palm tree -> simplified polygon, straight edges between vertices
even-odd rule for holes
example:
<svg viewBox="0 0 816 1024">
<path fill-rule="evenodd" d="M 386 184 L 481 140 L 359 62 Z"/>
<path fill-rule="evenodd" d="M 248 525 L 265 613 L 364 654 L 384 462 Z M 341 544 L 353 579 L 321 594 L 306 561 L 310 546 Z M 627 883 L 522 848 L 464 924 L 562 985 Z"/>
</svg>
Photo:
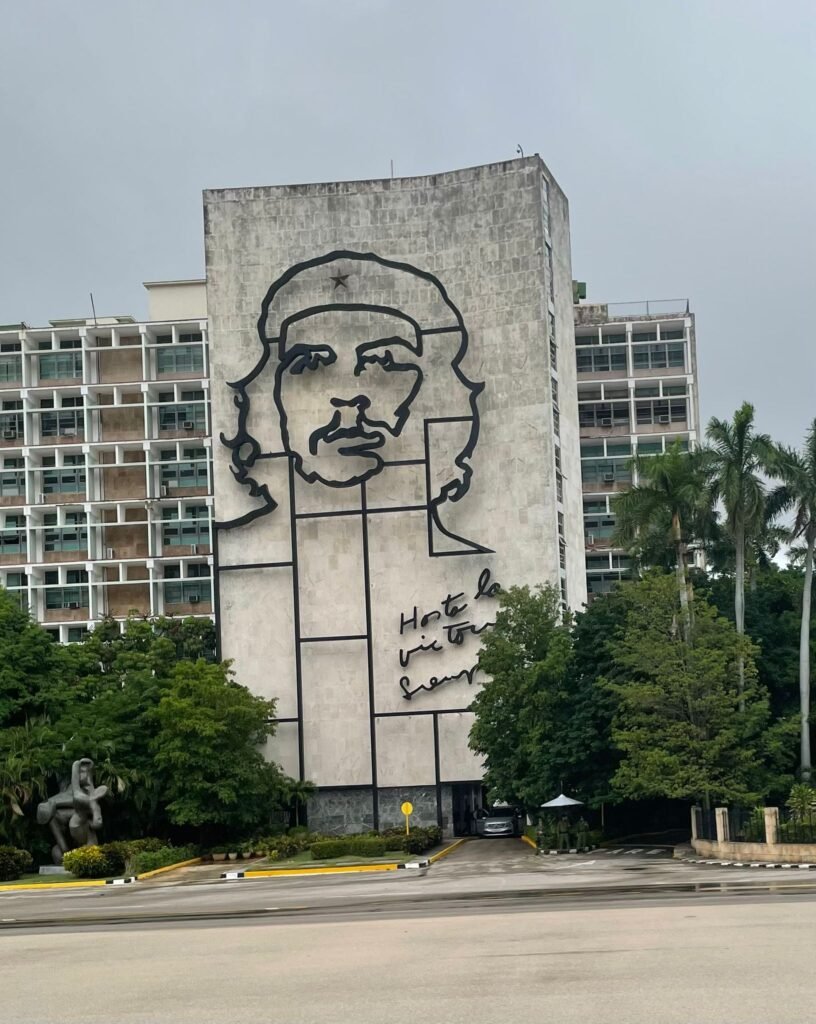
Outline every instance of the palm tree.
<svg viewBox="0 0 816 1024">
<path fill-rule="evenodd" d="M 814 418 L 806 435 L 803 449 L 800 453 L 793 449 L 777 448 L 773 472 L 783 481 L 769 496 L 769 510 L 779 513 L 793 509 L 793 524 L 789 532 L 790 540 L 804 540 L 804 565 L 805 569 L 800 634 L 800 666 L 799 679 L 800 701 L 800 771 L 803 782 L 809 782 L 812 774 L 810 732 L 810 655 L 811 601 L 814 555 L 816 544 L 816 420 Z"/>
<path fill-rule="evenodd" d="M 737 632 L 743 636 L 745 629 L 745 563 L 748 544 L 760 536 L 765 526 L 766 488 L 759 474 L 767 470 L 773 459 L 773 443 L 768 435 L 756 433 L 754 429 L 754 406 L 745 401 L 735 413 L 732 421 L 711 418 L 707 430 L 709 446 L 706 457 L 707 468 L 712 480 L 712 500 L 722 500 L 725 510 L 727 531 L 734 545 L 735 563 L 735 620 Z M 740 655 L 739 666 L 739 693 L 744 691 L 744 661 Z M 744 701 L 740 698 L 740 710 L 744 710 Z"/>
<path fill-rule="evenodd" d="M 694 527 L 702 525 L 709 503 L 700 452 L 685 452 L 678 441 L 663 454 L 646 456 L 636 455 L 630 461 L 638 482 L 629 490 L 616 497 L 612 505 L 617 520 L 614 542 L 630 550 L 652 546 L 657 532 L 672 546 L 672 561 L 676 573 L 682 613 L 684 637 L 690 639 L 690 588 L 687 571 L 687 551 Z"/>
</svg>

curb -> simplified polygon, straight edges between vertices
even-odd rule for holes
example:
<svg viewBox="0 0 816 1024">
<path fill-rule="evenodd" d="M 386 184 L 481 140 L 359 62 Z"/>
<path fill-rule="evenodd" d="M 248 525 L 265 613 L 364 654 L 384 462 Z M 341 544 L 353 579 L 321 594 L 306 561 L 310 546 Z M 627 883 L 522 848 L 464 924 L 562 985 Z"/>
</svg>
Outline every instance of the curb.
<svg viewBox="0 0 816 1024">
<path fill-rule="evenodd" d="M 682 862 L 698 865 L 718 866 L 744 868 L 790 869 L 808 870 L 812 869 L 816 870 L 816 864 L 806 863 L 751 862 L 744 862 L 700 859 L 692 858 L 682 858 Z"/>
<path fill-rule="evenodd" d="M 528 835 L 523 834 L 518 838 L 524 843 L 525 843 L 537 851 L 538 849 L 537 844 Z"/>
<path fill-rule="evenodd" d="M 461 838 L 454 841 L 437 853 L 433 855 L 428 859 L 428 863 L 432 864 L 445 857 L 449 854 L 453 852 L 469 840 L 466 838 Z"/>
<path fill-rule="evenodd" d="M 395 862 L 367 865 L 346 865 L 344 866 L 291 869 L 247 870 L 221 873 L 220 878 L 224 880 L 284 877 L 336 874 L 393 872 L 399 870 L 410 870 L 415 871 L 419 874 L 425 874 L 432 861 L 426 859 L 421 861 L 414 861 L 399 863 Z"/>
<path fill-rule="evenodd" d="M 203 862 L 203 857 L 197 857 L 169 865 L 138 874 L 134 880 L 144 880 L 184 867 L 196 865 Z"/>
</svg>

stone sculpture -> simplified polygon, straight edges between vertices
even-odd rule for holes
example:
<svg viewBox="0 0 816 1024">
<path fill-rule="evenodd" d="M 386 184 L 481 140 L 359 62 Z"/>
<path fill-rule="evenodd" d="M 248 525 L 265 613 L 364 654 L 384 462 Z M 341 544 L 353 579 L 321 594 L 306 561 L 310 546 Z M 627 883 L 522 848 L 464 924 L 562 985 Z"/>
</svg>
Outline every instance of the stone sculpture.
<svg viewBox="0 0 816 1024">
<path fill-rule="evenodd" d="M 102 815 L 99 801 L 109 792 L 106 786 L 95 787 L 93 779 L 93 761 L 86 757 L 73 762 L 70 783 L 65 785 L 58 794 L 39 804 L 37 811 L 37 822 L 42 825 L 48 824 L 56 842 L 52 849 L 52 860 L 55 865 L 61 865 L 65 853 L 70 849 L 69 836 L 75 847 L 97 845 L 97 833 L 102 825 Z"/>
</svg>

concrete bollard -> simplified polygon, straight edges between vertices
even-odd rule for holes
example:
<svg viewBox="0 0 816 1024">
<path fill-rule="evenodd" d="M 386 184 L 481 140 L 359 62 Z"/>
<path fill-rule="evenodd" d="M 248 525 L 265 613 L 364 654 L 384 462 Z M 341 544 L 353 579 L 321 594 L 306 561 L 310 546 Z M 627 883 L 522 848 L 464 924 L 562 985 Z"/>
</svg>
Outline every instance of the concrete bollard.
<svg viewBox="0 0 816 1024">
<path fill-rule="evenodd" d="M 764 810 L 765 840 L 766 844 L 773 845 L 779 843 L 779 810 L 775 807 L 766 807 Z"/>
<path fill-rule="evenodd" d="M 698 833 L 698 816 L 699 808 L 696 806 L 691 806 L 691 840 L 693 841 L 699 838 Z"/>
<path fill-rule="evenodd" d="M 728 808 L 715 808 L 716 831 L 718 843 L 726 843 L 730 841 L 730 834 L 728 812 Z"/>
</svg>

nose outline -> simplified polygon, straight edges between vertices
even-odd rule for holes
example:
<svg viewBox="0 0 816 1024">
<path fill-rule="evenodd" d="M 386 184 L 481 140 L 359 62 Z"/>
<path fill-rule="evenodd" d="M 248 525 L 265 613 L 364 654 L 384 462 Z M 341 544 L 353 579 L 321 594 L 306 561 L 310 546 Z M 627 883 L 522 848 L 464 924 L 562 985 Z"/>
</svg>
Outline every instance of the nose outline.
<svg viewBox="0 0 816 1024">
<path fill-rule="evenodd" d="M 362 413 L 371 407 L 371 400 L 366 394 L 358 394 L 348 399 L 343 399 L 335 397 L 330 398 L 330 404 L 335 408 L 341 409 L 344 408 L 356 408 L 358 413 Z"/>
</svg>

